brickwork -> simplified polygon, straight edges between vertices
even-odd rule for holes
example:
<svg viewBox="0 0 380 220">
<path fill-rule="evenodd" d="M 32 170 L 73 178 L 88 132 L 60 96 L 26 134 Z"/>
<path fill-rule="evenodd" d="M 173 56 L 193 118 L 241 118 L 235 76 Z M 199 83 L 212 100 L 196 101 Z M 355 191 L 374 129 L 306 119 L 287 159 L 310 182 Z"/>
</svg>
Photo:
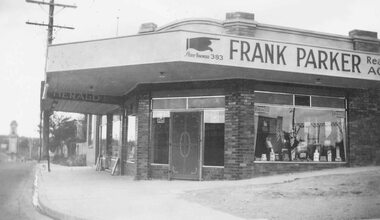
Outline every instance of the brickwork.
<svg viewBox="0 0 380 220">
<path fill-rule="evenodd" d="M 202 179 L 206 180 L 221 179 L 241 179 L 250 178 L 254 176 L 269 175 L 283 173 L 316 170 L 351 165 L 367 165 L 380 164 L 380 117 L 380 90 L 332 90 L 327 93 L 347 95 L 349 105 L 347 134 L 349 138 L 346 150 L 348 157 L 348 163 L 254 163 L 254 88 L 261 87 L 270 85 L 270 90 L 275 88 L 288 93 L 288 88 L 294 92 L 301 91 L 306 94 L 318 94 L 329 95 L 324 93 L 325 89 L 284 84 L 266 83 L 261 83 L 251 80 L 230 80 L 229 82 L 223 81 L 212 83 L 214 88 L 223 87 L 225 96 L 225 153 L 224 158 L 225 164 L 224 168 L 204 167 L 202 174 Z M 138 97 L 138 136 L 137 161 L 135 168 L 136 179 L 146 179 L 150 178 L 159 179 L 167 179 L 168 175 L 168 165 L 149 165 L 148 161 L 149 131 L 149 94 L 146 92 Z M 133 175 L 133 166 L 129 166 L 125 172 Z M 166 85 L 164 89 L 172 89 L 171 85 Z M 189 85 L 195 85 L 190 82 Z"/>
<path fill-rule="evenodd" d="M 150 177 L 153 179 L 168 179 L 169 167 L 169 165 L 165 164 L 151 164 L 150 167 Z"/>
<path fill-rule="evenodd" d="M 364 51 L 373 52 L 380 52 L 380 42 L 377 38 L 377 32 L 366 31 L 362 30 L 353 30 L 349 32 L 349 36 L 352 38 L 353 42 L 353 46 L 354 50 Z"/>
<path fill-rule="evenodd" d="M 142 91 L 138 97 L 137 104 L 137 121 L 138 127 L 136 157 L 136 174 L 135 178 L 138 180 L 143 179 L 148 179 L 149 165 L 149 152 L 150 122 L 150 96 L 148 92 Z"/>
<path fill-rule="evenodd" d="M 134 163 L 129 162 L 125 162 L 124 165 L 124 174 L 128 176 L 132 176 L 135 177 L 136 175 L 136 164 Z"/>
<path fill-rule="evenodd" d="M 254 139 L 254 94 L 250 91 L 243 91 L 239 90 L 226 95 L 225 100 L 225 136 L 224 177 L 226 179 L 239 179 L 248 178 L 252 176 L 253 161 L 254 155 L 253 143 Z"/>
<path fill-rule="evenodd" d="M 380 164 L 380 113 L 380 90 L 371 89 L 373 90 L 354 90 L 350 92 L 348 102 L 349 100 L 349 113 L 348 111 L 349 119 L 348 125 L 349 133 L 349 161 L 351 165 L 361 165 Z"/>
<path fill-rule="evenodd" d="M 314 170 L 329 169 L 333 168 L 344 167 L 348 165 L 345 163 L 311 163 L 306 162 L 302 163 L 255 163 L 254 166 L 254 177 L 280 174 L 298 172 L 312 171 Z"/>
<path fill-rule="evenodd" d="M 254 14 L 252 13 L 236 12 L 232 12 L 234 13 L 227 13 L 226 15 L 226 19 L 224 23 L 224 28 L 226 29 L 226 33 L 229 34 L 239 35 L 244 36 L 254 36 L 256 29 L 256 24 L 254 21 Z"/>
<path fill-rule="evenodd" d="M 222 167 L 202 167 L 202 180 L 219 180 L 224 179 L 224 168 Z"/>
</svg>

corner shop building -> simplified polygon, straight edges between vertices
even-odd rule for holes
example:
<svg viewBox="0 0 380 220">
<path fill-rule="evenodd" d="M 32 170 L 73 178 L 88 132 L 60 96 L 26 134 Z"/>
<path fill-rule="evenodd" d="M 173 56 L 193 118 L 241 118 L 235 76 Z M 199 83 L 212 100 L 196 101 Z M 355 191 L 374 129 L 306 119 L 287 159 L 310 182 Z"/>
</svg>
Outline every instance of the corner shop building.
<svg viewBox="0 0 380 220">
<path fill-rule="evenodd" d="M 46 110 L 74 112 L 87 114 L 87 162 L 94 164 L 99 156 L 106 168 L 112 166 L 112 158 L 121 158 L 117 168 L 121 174 L 131 175 L 138 179 L 160 178 L 200 180 L 219 179 L 240 179 L 270 174 L 347 166 L 380 164 L 380 42 L 376 32 L 353 30 L 346 36 L 322 33 L 258 23 L 252 13 L 227 13 L 225 21 L 206 19 L 190 19 L 176 22 L 160 27 L 152 23 L 143 24 L 137 35 L 55 45 L 49 47 L 44 91 L 47 95 L 44 106 Z"/>
</svg>

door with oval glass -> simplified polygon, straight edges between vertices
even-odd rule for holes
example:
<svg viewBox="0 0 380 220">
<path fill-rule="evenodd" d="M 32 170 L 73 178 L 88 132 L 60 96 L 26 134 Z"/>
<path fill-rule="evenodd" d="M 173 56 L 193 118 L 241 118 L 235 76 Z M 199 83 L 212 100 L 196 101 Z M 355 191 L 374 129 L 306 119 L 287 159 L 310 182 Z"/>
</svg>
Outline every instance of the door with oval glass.
<svg viewBox="0 0 380 220">
<path fill-rule="evenodd" d="M 201 128 L 202 124 L 202 112 L 171 112 L 170 137 L 170 178 L 177 179 L 188 179 L 195 180 L 200 179 L 200 153 L 202 138 L 202 132 Z"/>
</svg>

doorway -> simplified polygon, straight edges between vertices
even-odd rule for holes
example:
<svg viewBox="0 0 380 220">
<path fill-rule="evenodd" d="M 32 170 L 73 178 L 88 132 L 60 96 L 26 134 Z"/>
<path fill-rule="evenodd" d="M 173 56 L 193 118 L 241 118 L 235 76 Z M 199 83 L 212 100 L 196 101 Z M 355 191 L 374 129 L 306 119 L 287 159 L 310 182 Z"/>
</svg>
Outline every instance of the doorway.
<svg viewBox="0 0 380 220">
<path fill-rule="evenodd" d="M 176 179 L 199 180 L 201 172 L 200 167 L 201 162 L 200 157 L 201 153 L 200 152 L 202 144 L 202 125 L 203 113 L 199 111 L 194 111 L 190 112 L 171 112 L 170 116 L 171 120 L 170 127 L 170 154 L 169 158 L 170 168 L 170 174 L 169 178 Z"/>
</svg>

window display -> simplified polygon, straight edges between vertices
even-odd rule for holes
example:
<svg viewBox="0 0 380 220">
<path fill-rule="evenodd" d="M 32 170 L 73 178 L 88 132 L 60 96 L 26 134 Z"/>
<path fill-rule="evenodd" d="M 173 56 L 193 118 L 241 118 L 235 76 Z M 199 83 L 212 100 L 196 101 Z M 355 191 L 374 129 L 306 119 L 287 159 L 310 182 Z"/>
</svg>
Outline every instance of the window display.
<svg viewBox="0 0 380 220">
<path fill-rule="evenodd" d="M 264 100 L 257 99 L 255 105 L 255 128 L 256 132 L 255 149 L 255 161 L 286 161 L 309 162 L 338 162 L 345 161 L 345 116 L 344 99 L 327 97 L 325 98 L 328 102 L 323 102 L 324 108 L 320 107 L 324 98 L 311 96 L 303 96 L 295 95 L 294 101 L 294 105 L 280 105 L 268 99 Z M 317 100 L 318 107 L 313 105 L 313 97 Z"/>
</svg>

